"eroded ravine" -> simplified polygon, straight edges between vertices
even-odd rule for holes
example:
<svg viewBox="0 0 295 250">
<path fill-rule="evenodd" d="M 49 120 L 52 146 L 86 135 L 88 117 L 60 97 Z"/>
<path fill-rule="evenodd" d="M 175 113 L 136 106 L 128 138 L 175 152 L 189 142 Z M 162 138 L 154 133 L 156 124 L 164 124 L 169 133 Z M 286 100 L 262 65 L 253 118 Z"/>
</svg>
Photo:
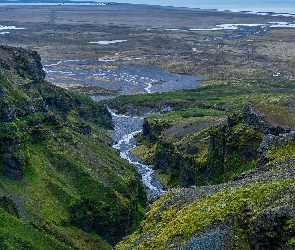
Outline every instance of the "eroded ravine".
<svg viewBox="0 0 295 250">
<path fill-rule="evenodd" d="M 200 87 L 199 80 L 205 80 L 205 78 L 195 76 L 171 73 L 163 69 L 150 66 L 142 66 L 136 65 L 113 67 L 110 64 L 107 68 L 105 64 L 111 62 L 107 60 L 97 60 L 95 61 L 70 61 L 44 62 L 44 67 L 47 73 L 47 79 L 53 83 L 62 87 L 71 89 L 71 85 L 90 86 L 98 86 L 99 88 L 115 90 L 120 95 L 127 95 L 141 93 L 147 93 L 161 92 L 184 89 L 194 89 Z M 143 164 L 138 157 L 130 153 L 130 149 L 136 146 L 136 141 L 134 136 L 141 131 L 144 117 L 140 116 L 128 116 L 118 114 L 110 110 L 115 128 L 113 134 L 113 147 L 119 150 L 121 157 L 133 164 L 136 168 L 139 174 L 141 174 L 143 183 L 146 185 L 148 194 L 151 198 L 156 197 L 165 192 L 162 185 L 154 176 L 153 166 Z M 98 100 L 115 97 L 114 95 L 99 95 L 91 95 L 93 99 Z"/>
<path fill-rule="evenodd" d="M 131 116 L 119 115 L 111 111 L 112 117 L 113 122 L 115 126 L 113 137 L 114 141 L 113 147 L 120 150 L 120 156 L 128 161 L 136 167 L 137 171 L 141 174 L 143 183 L 147 186 L 147 194 L 151 197 L 156 197 L 165 192 L 160 182 L 154 177 L 154 173 L 153 166 L 142 164 L 138 157 L 130 153 L 130 149 L 134 148 L 136 145 L 136 141 L 134 136 L 140 132 L 141 132 L 143 120 L 145 118 L 138 116 Z"/>
</svg>

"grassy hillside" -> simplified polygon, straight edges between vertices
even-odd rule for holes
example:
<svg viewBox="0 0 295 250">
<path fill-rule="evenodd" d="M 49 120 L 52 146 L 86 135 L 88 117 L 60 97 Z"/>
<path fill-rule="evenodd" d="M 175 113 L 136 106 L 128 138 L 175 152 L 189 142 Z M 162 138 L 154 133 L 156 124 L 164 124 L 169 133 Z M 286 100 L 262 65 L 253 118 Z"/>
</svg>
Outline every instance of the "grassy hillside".
<svg viewBox="0 0 295 250">
<path fill-rule="evenodd" d="M 129 233 L 130 228 L 136 228 L 137 219 L 142 210 L 141 206 L 145 200 L 145 193 L 140 179 L 133 166 L 120 158 L 118 153 L 109 146 L 111 139 L 109 132 L 112 128 L 111 116 L 105 107 L 100 103 L 92 101 L 90 98 L 63 90 L 45 81 L 39 56 L 33 52 L 16 48 L 1 47 L 0 66 L 0 138 L 0 164 L 1 168 L 0 183 L 0 227 L 1 249 L 110 249 L 110 244 L 114 244 L 122 237 Z"/>
<path fill-rule="evenodd" d="M 275 84 L 266 82 L 248 81 L 236 81 L 220 82 L 195 90 L 188 90 L 173 92 L 121 97 L 108 101 L 108 105 L 112 105 L 123 113 L 127 113 L 131 110 L 138 110 L 142 114 L 150 110 L 160 112 L 170 107 L 172 111 L 161 115 L 157 115 L 146 118 L 143 127 L 143 133 L 138 136 L 139 146 L 131 151 L 139 155 L 147 164 L 154 164 L 159 178 L 169 187 L 178 186 L 204 185 L 222 183 L 243 172 L 252 169 L 257 165 L 258 157 L 257 150 L 265 133 L 281 133 L 294 129 L 295 125 L 293 104 L 295 95 L 294 83 L 285 79 L 281 79 Z M 259 121 L 251 120 L 253 115 L 260 116 Z M 247 111 L 244 107 L 250 107 L 251 111 Z"/>
<path fill-rule="evenodd" d="M 294 161 L 291 162 L 286 171 L 286 162 L 275 167 L 268 167 L 261 170 L 259 174 L 251 171 L 245 179 L 219 186 L 211 186 L 194 189 L 175 189 L 164 195 L 153 204 L 139 230 L 117 246 L 117 249 L 192 249 L 197 245 L 202 249 L 294 249 L 295 226 L 294 221 Z M 290 178 L 284 178 L 287 171 Z"/>
<path fill-rule="evenodd" d="M 109 105 L 113 105 L 123 113 L 128 113 L 135 108 L 143 115 L 148 109 L 160 112 L 173 108 L 171 112 L 146 118 L 142 134 L 138 136 L 139 146 L 132 150 L 147 163 L 155 165 L 158 177 L 169 187 L 178 187 L 169 191 L 153 203 L 139 229 L 133 234 L 118 244 L 116 249 L 197 249 L 207 250 L 222 249 L 294 249 L 295 226 L 294 221 L 294 189 L 295 173 L 294 152 L 295 147 L 294 132 L 294 82 L 281 78 L 275 83 L 251 81 L 236 81 L 220 82 L 195 90 L 132 96 L 127 98 L 122 97 L 109 101 Z M 181 188 L 184 186 L 196 186 L 192 188 Z"/>
</svg>

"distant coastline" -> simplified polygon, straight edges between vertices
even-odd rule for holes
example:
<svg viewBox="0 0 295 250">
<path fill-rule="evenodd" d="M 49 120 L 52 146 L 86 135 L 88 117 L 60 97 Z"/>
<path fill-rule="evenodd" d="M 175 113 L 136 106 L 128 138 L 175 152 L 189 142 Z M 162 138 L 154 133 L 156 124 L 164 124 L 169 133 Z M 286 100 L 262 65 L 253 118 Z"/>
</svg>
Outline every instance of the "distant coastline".
<svg viewBox="0 0 295 250">
<path fill-rule="evenodd" d="M 180 8 L 184 10 L 194 10 L 213 11 L 228 12 L 237 13 L 254 14 L 263 15 L 282 16 L 295 17 L 295 6 L 294 1 L 290 0 L 277 2 L 269 0 L 270 3 L 265 2 L 263 7 L 259 5 L 259 3 L 254 2 L 249 3 L 246 8 L 243 4 L 238 5 L 240 3 L 229 4 L 230 0 L 228 2 L 226 1 L 221 4 L 213 0 L 211 1 L 207 1 L 206 4 L 202 3 L 194 4 L 185 4 L 189 1 L 185 1 L 181 3 L 177 3 L 173 1 L 169 1 L 169 5 L 165 0 L 161 1 L 150 1 L 147 5 L 145 0 L 124 0 L 110 1 L 88 0 L 23 0 L 5 0 L 0 3 L 0 6 L 11 5 L 102 5 L 114 5 L 118 4 L 135 5 L 146 5 L 165 8 Z"/>
</svg>

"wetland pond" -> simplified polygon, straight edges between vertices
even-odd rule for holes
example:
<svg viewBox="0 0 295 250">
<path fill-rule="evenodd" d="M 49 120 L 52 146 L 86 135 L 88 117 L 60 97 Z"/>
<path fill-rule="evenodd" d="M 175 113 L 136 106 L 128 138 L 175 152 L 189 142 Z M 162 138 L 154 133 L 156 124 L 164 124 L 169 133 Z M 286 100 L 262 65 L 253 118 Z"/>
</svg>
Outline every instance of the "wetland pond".
<svg viewBox="0 0 295 250">
<path fill-rule="evenodd" d="M 115 97 L 121 95 L 128 95 L 142 93 L 149 93 L 169 91 L 184 89 L 195 89 L 201 87 L 198 81 L 207 79 L 201 77 L 171 73 L 161 68 L 150 66 L 131 65 L 125 66 L 111 66 L 112 60 L 78 61 L 47 61 L 42 63 L 46 72 L 46 79 L 59 86 L 66 88 L 71 88 L 71 85 L 76 86 L 88 86 L 100 88 L 104 90 L 102 94 L 97 94 L 91 95 L 94 100 L 98 100 Z M 130 153 L 130 149 L 136 146 L 136 141 L 134 136 L 142 130 L 144 116 L 129 116 L 118 114 L 110 110 L 115 128 L 113 135 L 113 147 L 119 150 L 121 157 L 127 160 L 135 166 L 137 170 L 141 175 L 143 181 L 147 188 L 147 193 L 151 198 L 156 197 L 165 192 L 160 182 L 154 176 L 153 166 L 143 165 L 138 157 Z"/>
</svg>

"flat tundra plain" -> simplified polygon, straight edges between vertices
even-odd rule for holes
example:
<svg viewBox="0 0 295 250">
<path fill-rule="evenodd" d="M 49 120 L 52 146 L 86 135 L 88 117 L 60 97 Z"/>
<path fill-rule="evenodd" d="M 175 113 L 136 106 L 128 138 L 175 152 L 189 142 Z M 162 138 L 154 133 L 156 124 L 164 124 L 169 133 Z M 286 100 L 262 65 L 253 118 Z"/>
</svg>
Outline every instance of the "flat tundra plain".
<svg viewBox="0 0 295 250">
<path fill-rule="evenodd" d="M 43 61 L 50 60 L 83 60 L 100 59 L 115 60 L 113 67 L 119 64 L 135 64 L 159 66 L 173 72 L 191 74 L 206 77 L 216 81 L 234 79 L 261 79 L 271 81 L 276 81 L 278 75 L 288 80 L 294 80 L 295 62 L 295 30 L 293 17 L 224 12 L 195 9 L 125 4 L 115 4 L 106 6 L 68 5 L 0 5 L 0 44 L 19 46 L 35 50 L 41 55 Z M 271 23 L 292 24 L 277 28 L 269 28 Z M 235 29 L 234 24 L 248 24 L 243 28 Z M 2 26 L 7 26 L 25 29 L 13 29 L 5 30 Z M 265 29 L 257 24 L 266 25 Z"/>
</svg>

